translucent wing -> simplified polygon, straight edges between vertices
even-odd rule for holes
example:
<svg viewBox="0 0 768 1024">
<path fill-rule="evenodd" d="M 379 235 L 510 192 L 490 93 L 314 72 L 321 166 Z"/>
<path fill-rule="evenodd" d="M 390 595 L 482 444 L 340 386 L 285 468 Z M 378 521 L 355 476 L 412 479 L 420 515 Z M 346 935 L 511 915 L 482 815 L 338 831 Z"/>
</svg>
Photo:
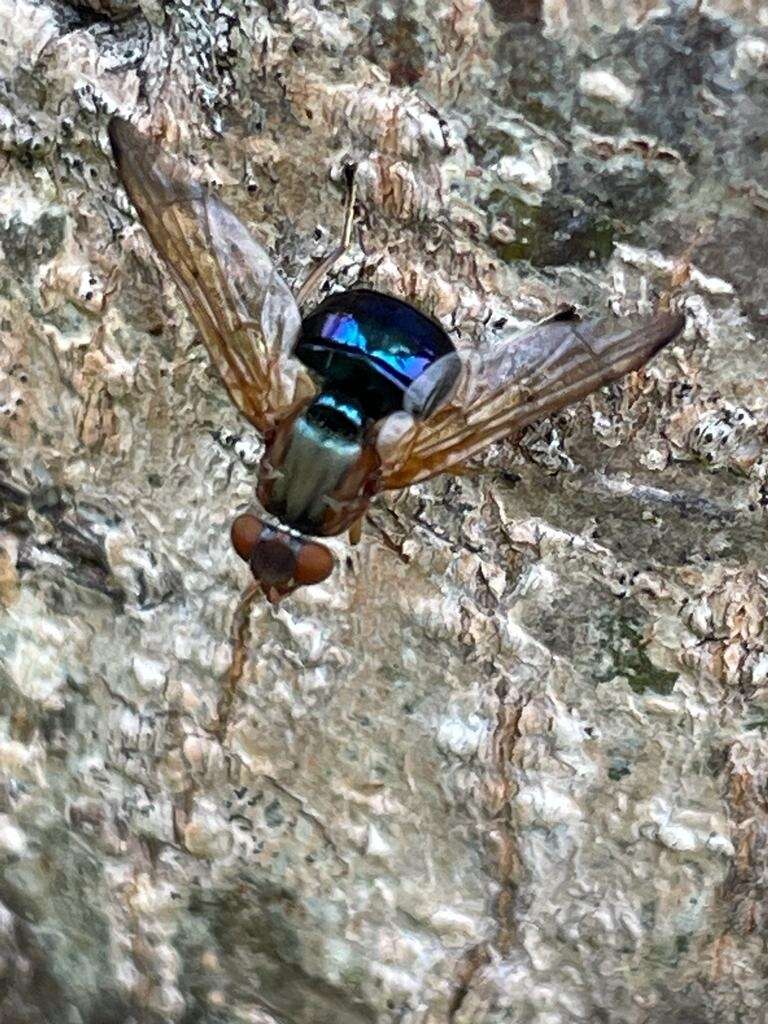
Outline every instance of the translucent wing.
<svg viewBox="0 0 768 1024">
<path fill-rule="evenodd" d="M 378 489 L 399 488 L 439 473 L 528 424 L 582 398 L 606 384 L 643 365 L 657 351 L 675 337 L 684 325 L 684 317 L 670 313 L 661 313 L 651 318 L 623 320 L 609 317 L 585 322 L 573 317 L 545 322 L 491 348 L 482 358 L 472 354 L 464 364 L 453 398 L 425 420 L 414 424 L 393 444 L 382 446 L 382 471 Z"/>
<path fill-rule="evenodd" d="M 155 247 L 171 271 L 193 317 L 212 360 L 236 406 L 255 427 L 265 434 L 295 403 L 312 394 L 315 389 L 306 371 L 290 354 L 301 324 L 297 304 L 263 249 L 232 211 L 205 187 L 189 179 L 180 165 L 126 121 L 113 117 L 109 126 L 109 134 L 120 177 Z"/>
</svg>

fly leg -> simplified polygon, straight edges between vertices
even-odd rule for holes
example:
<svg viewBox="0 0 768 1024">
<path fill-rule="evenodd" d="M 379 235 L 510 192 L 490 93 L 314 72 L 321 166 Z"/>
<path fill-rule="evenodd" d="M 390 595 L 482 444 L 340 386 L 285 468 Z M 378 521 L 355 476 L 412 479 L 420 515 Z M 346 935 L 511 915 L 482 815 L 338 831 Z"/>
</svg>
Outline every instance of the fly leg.
<svg viewBox="0 0 768 1024">
<path fill-rule="evenodd" d="M 351 524 L 348 530 L 349 543 L 354 546 L 358 544 L 361 538 L 364 519 L 365 515 L 363 514 Z"/>
<path fill-rule="evenodd" d="M 470 460 L 466 460 L 450 466 L 446 471 L 446 475 L 450 475 L 458 477 L 467 477 L 471 478 L 478 477 L 482 472 L 484 467 L 478 465 L 472 464 Z"/>
<path fill-rule="evenodd" d="M 355 179 L 356 165 L 351 163 L 344 165 L 343 171 L 345 179 L 346 193 L 344 223 L 341 241 L 321 263 L 311 271 L 309 275 L 299 289 L 295 297 L 298 306 L 301 307 L 312 294 L 337 262 L 350 247 L 354 222 L 356 187 Z"/>
<path fill-rule="evenodd" d="M 232 628 L 232 658 L 223 691 L 217 705 L 217 724 L 213 730 L 220 742 L 224 742 L 235 696 L 245 665 L 250 635 L 250 614 L 252 605 L 260 590 L 259 584 L 253 582 L 245 590 L 234 613 Z"/>
</svg>

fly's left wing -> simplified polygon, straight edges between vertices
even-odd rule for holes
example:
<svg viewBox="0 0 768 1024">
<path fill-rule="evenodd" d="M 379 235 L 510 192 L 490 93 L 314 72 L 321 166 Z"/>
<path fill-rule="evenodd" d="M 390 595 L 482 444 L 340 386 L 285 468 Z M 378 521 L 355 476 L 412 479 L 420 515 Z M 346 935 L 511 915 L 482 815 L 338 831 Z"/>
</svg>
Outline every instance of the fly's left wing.
<svg viewBox="0 0 768 1024">
<path fill-rule="evenodd" d="M 201 335 L 210 356 L 238 410 L 261 432 L 266 434 L 283 415 L 316 390 L 308 374 L 291 353 L 301 322 L 297 304 L 264 250 L 233 212 L 204 186 L 189 179 L 181 165 L 128 122 L 115 116 L 109 124 L 109 135 L 120 177 L 155 247 L 169 268 Z"/>
<path fill-rule="evenodd" d="M 552 320 L 532 327 L 511 340 L 492 347 L 482 358 L 473 354 L 465 361 L 453 396 L 431 416 L 412 425 L 399 439 L 382 450 L 382 467 L 377 489 L 395 489 L 429 478 L 478 453 L 481 449 L 572 403 L 641 366 L 681 331 L 685 318 L 674 313 L 660 313 L 653 317 L 622 320 L 612 317 L 583 321 L 573 317 Z"/>
</svg>

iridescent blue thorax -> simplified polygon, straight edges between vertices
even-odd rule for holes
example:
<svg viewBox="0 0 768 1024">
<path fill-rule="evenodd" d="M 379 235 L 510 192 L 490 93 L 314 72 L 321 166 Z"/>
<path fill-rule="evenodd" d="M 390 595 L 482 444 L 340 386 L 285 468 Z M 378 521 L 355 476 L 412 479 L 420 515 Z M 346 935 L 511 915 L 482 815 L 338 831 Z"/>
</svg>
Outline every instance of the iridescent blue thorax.
<svg viewBox="0 0 768 1024">
<path fill-rule="evenodd" d="M 401 300 L 370 290 L 355 290 L 332 295 L 305 318 L 293 354 L 313 373 L 320 391 L 267 453 L 269 469 L 258 491 L 265 508 L 287 525 L 309 535 L 328 535 L 339 530 L 348 517 L 339 508 L 341 495 L 346 502 L 352 478 L 357 479 L 362 466 L 376 461 L 366 449 L 368 426 L 384 417 L 403 409 L 418 416 L 451 387 L 459 365 L 454 346 L 440 325 Z"/>
</svg>

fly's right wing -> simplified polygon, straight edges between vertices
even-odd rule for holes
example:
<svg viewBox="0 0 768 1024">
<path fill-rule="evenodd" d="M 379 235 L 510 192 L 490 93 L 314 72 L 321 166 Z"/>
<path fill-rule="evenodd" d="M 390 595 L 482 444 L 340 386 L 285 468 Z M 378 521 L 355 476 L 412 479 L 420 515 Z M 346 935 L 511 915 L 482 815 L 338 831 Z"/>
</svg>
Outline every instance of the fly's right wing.
<svg viewBox="0 0 768 1024">
<path fill-rule="evenodd" d="M 261 433 L 266 434 L 285 414 L 316 391 L 307 371 L 291 354 L 302 321 L 296 302 L 264 250 L 233 212 L 204 186 L 189 179 L 182 166 L 128 122 L 115 116 L 109 124 L 109 135 L 121 180 L 155 247 L 170 270 L 234 404 Z"/>
<path fill-rule="evenodd" d="M 435 475 L 480 452 L 485 447 L 574 402 L 646 363 L 656 352 L 675 337 L 685 324 L 682 315 L 665 312 L 646 318 L 618 319 L 612 316 L 584 322 L 573 316 L 544 322 L 492 347 L 482 357 L 471 354 L 464 364 L 452 397 L 428 418 L 416 422 L 383 451 L 378 490 L 400 488 Z"/>
</svg>

